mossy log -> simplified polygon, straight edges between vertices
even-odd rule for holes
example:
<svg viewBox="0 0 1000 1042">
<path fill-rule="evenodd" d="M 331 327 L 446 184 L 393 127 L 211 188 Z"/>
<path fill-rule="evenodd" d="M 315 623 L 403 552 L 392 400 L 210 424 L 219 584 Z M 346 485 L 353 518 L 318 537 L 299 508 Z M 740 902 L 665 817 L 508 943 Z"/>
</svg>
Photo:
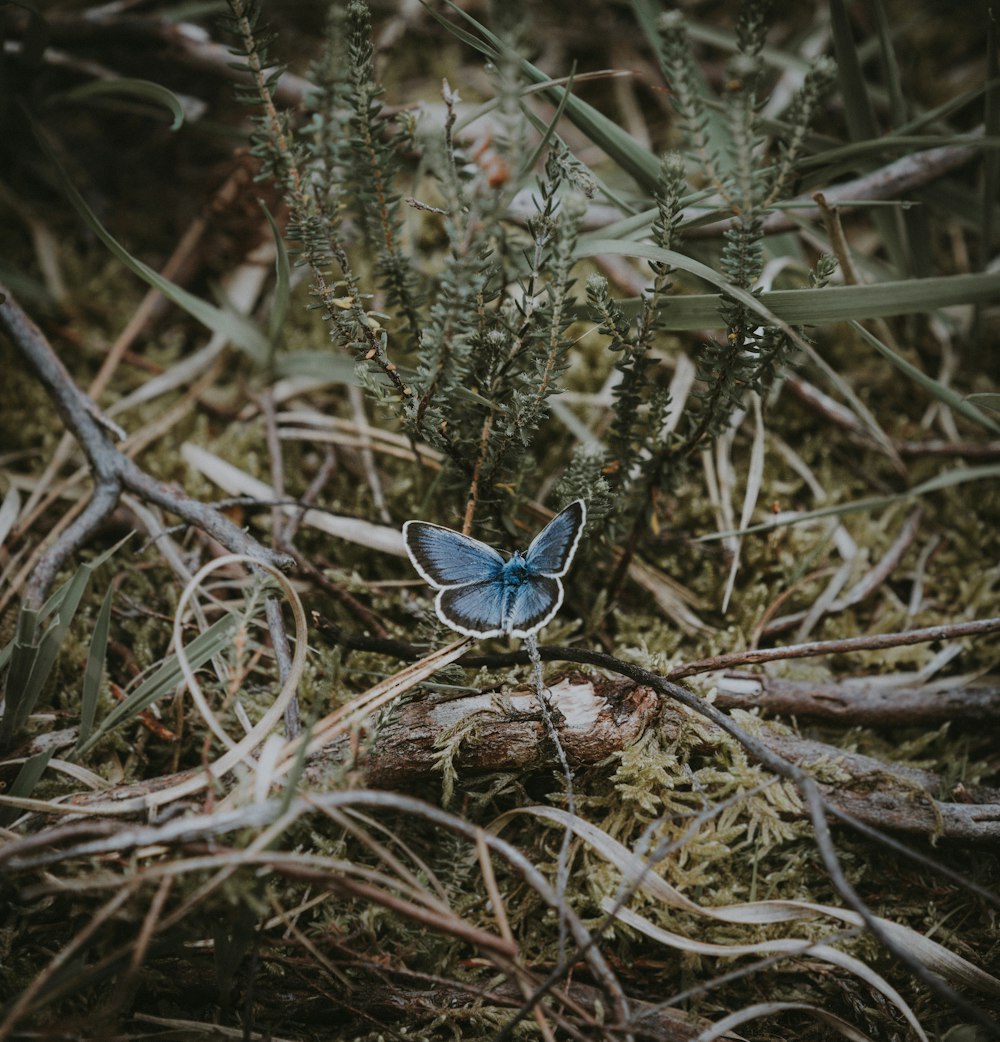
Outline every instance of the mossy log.
<svg viewBox="0 0 1000 1042">
<path fill-rule="evenodd" d="M 443 758 L 461 775 L 514 770 L 560 769 L 558 759 L 545 727 L 533 688 L 520 688 L 510 692 L 485 692 L 446 698 L 424 697 L 401 704 L 381 723 L 371 750 L 359 761 L 367 786 L 407 791 L 440 775 Z M 941 778 L 930 772 L 887 762 L 793 735 L 762 724 L 757 738 L 788 761 L 813 769 L 830 804 L 871 825 L 890 831 L 979 842 L 1000 841 L 1000 791 L 964 787 L 946 794 Z M 590 677 L 573 670 L 548 683 L 548 695 L 557 732 L 571 767 L 594 765 L 630 746 L 657 717 L 667 740 L 689 722 L 686 709 L 663 701 L 653 690 L 631 682 Z M 705 721 L 699 722 L 712 741 L 732 741 Z"/>
</svg>

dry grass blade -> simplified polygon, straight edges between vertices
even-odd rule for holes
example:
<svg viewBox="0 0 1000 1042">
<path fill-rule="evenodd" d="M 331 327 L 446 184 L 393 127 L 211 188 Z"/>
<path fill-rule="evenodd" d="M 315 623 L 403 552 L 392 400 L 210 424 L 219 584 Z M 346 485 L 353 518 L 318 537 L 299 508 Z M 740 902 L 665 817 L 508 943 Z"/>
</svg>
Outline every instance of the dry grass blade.
<svg viewBox="0 0 1000 1042">
<path fill-rule="evenodd" d="M 402 536 L 398 529 L 354 518 L 332 515 L 316 509 L 307 509 L 301 519 L 301 523 L 319 529 L 332 536 L 398 556 L 405 556 L 405 548 Z M 182 454 L 186 462 L 232 495 L 249 496 L 263 503 L 273 503 L 277 497 L 274 489 L 231 464 L 194 444 L 188 443 L 182 447 Z M 281 508 L 288 515 L 299 514 L 300 508 L 293 504 L 283 504 Z"/>
<path fill-rule="evenodd" d="M 873 1042 L 871 1037 L 832 1012 L 808 1003 L 776 1002 L 767 1002 L 745 1007 L 721 1019 L 710 1029 L 700 1033 L 694 1042 L 711 1042 L 751 1021 L 785 1011 L 802 1011 L 827 1024 L 851 1042 Z"/>
</svg>

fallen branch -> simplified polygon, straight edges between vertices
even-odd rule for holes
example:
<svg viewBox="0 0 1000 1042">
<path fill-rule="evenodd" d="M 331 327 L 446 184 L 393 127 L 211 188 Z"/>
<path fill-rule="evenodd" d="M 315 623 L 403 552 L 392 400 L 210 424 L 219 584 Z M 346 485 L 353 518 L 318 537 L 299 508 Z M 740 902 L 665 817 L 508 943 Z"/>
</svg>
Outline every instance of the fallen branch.
<svg viewBox="0 0 1000 1042">
<path fill-rule="evenodd" d="M 176 515 L 207 533 L 230 551 L 286 571 L 295 564 L 291 557 L 267 548 L 212 507 L 190 497 L 180 489 L 154 479 L 114 446 L 113 433 L 120 434 L 113 423 L 103 417 L 95 403 L 78 388 L 42 332 L 19 306 L 6 288 L 0 283 L 0 330 L 6 333 L 44 387 L 69 431 L 73 434 L 87 458 L 95 485 L 86 507 L 41 556 L 26 590 L 26 604 L 39 608 L 60 567 L 98 530 L 116 508 L 122 492 L 126 490 Z"/>
<path fill-rule="evenodd" d="M 380 725 L 373 747 L 360 763 L 367 786 L 409 791 L 442 778 L 442 760 L 449 746 L 451 767 L 464 774 L 508 770 L 545 770 L 559 767 L 531 689 L 523 687 L 506 696 L 489 692 L 439 700 L 425 698 L 401 705 Z M 824 777 L 834 772 L 838 779 L 818 784 L 829 805 L 873 826 L 901 833 L 981 843 L 1000 841 L 1000 791 L 960 789 L 955 803 L 938 801 L 944 782 L 931 772 L 893 764 L 823 743 L 765 728 L 755 737 L 773 754 Z M 679 735 L 688 724 L 689 712 L 660 697 L 650 687 L 626 681 L 593 678 L 574 670 L 548 682 L 549 699 L 560 717 L 555 726 L 572 767 L 596 764 L 634 743 L 656 716 L 668 740 Z M 352 754 L 348 737 L 311 764 L 310 781 L 321 786 L 331 765 L 341 770 Z M 710 742 L 703 751 L 709 756 L 716 747 Z"/>
</svg>

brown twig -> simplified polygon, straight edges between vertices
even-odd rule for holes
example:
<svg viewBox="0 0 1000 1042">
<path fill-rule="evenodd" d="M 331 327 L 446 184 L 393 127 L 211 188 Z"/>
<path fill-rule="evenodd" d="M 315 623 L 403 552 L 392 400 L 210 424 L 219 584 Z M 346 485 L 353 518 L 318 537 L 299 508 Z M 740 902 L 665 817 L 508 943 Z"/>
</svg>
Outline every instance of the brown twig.
<svg viewBox="0 0 1000 1042">
<path fill-rule="evenodd" d="M 228 549 L 287 571 L 293 566 L 292 558 L 268 549 L 213 508 L 186 495 L 182 490 L 154 479 L 115 447 L 109 430 L 114 426 L 102 417 L 95 404 L 76 385 L 42 332 L 19 306 L 6 288 L 0 283 L 0 326 L 41 382 L 63 420 L 76 439 L 87 458 L 95 486 L 86 507 L 41 557 L 26 591 L 26 603 L 39 607 L 61 565 L 86 542 L 115 509 L 122 491 L 126 489 L 176 515 L 206 532 Z"/>
<path fill-rule="evenodd" d="M 852 653 L 947 640 L 970 636 L 979 636 L 1000 631 L 1000 617 L 946 624 L 886 634 L 874 634 L 836 640 L 811 642 L 781 647 L 734 652 L 686 664 L 668 672 L 665 676 L 672 681 L 701 673 L 730 669 L 737 666 L 788 659 Z M 539 648 L 543 658 L 548 658 L 548 652 L 553 652 L 552 659 L 561 658 L 559 652 L 566 651 L 573 653 L 574 649 Z"/>
<path fill-rule="evenodd" d="M 504 700 L 487 693 L 438 700 L 422 699 L 402 705 L 379 728 L 377 742 L 360 764 L 369 787 L 408 791 L 439 776 L 445 735 L 452 735 L 454 768 L 466 774 L 496 771 L 538 771 L 561 766 L 545 737 L 546 733 L 529 689 L 517 689 Z M 900 766 L 829 745 L 762 727 L 758 738 L 772 752 L 803 767 L 835 763 L 844 778 L 821 786 L 828 803 L 882 829 L 924 836 L 933 835 L 966 842 L 994 845 L 1000 838 L 1000 793 L 993 790 L 962 791 L 957 803 L 934 799 L 945 783 L 931 772 Z M 626 681 L 591 678 L 574 670 L 548 683 L 549 698 L 561 715 L 556 731 L 573 767 L 598 763 L 634 744 L 655 716 L 661 732 L 673 741 L 690 723 L 687 713 L 660 699 L 652 689 Z M 314 781 L 320 787 L 331 772 L 328 755 L 341 767 L 351 754 L 347 739 L 340 746 L 324 750 L 322 769 Z M 704 752 L 709 754 L 718 740 L 709 733 Z"/>
<path fill-rule="evenodd" d="M 894 198 L 929 183 L 977 158 L 983 149 L 974 144 L 957 144 L 933 148 L 909 154 L 858 178 L 840 183 L 825 190 L 826 203 L 839 206 L 842 213 L 849 213 L 859 208 L 853 201 L 871 201 Z M 773 234 L 797 229 L 802 221 L 813 221 L 822 218 L 821 208 L 814 203 L 812 191 L 791 201 L 790 205 L 767 216 L 763 222 L 763 234 Z M 737 221 L 733 218 L 699 226 L 684 226 L 683 233 L 686 239 L 722 237 Z"/>
<path fill-rule="evenodd" d="M 473 470 L 463 520 L 462 531 L 464 535 L 470 532 L 479 495 L 479 486 L 482 468 L 486 458 L 489 436 L 493 423 L 493 414 L 491 413 L 484 419 L 481 435 L 479 450 Z"/>
</svg>

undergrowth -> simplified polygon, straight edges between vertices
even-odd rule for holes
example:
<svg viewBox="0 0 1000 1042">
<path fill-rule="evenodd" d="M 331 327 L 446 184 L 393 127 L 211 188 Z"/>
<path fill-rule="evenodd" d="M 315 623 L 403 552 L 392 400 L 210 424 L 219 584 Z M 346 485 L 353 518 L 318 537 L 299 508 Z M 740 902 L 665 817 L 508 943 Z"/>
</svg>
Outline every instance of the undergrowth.
<svg viewBox="0 0 1000 1042">
<path fill-rule="evenodd" d="M 851 637 L 998 614 L 997 465 L 908 449 L 937 424 L 953 444 L 1000 430 L 987 405 L 996 369 L 957 364 L 965 331 L 942 310 L 949 302 L 989 300 L 977 274 L 904 303 L 922 226 L 907 212 L 875 207 L 884 250 L 847 241 L 836 211 L 810 225 L 802 191 L 915 146 L 907 136 L 946 119 L 948 112 L 910 114 L 888 75 L 893 134 L 867 124 L 842 4 L 832 4 L 833 58 L 794 62 L 767 40 L 777 21 L 762 0 L 744 1 L 706 79 L 699 21 L 639 0 L 631 8 L 676 114 L 647 149 L 581 99 L 585 73 L 555 83 L 531 64 L 530 5 L 494 4 L 488 26 L 450 6 L 433 15 L 487 62 L 484 79 L 443 81 L 434 119 L 382 85 L 369 8 L 359 0 L 331 4 L 302 113 L 277 102 L 283 48 L 255 5 L 229 0 L 258 180 L 272 195 L 277 281 L 270 317 L 244 334 L 240 369 L 257 396 L 226 386 L 184 432 L 269 481 L 265 399 L 288 377 L 318 376 L 325 390 L 296 392 L 279 403 L 288 497 L 321 502 L 343 522 L 378 516 L 387 531 L 410 515 L 524 546 L 528 512 L 584 498 L 590 522 L 564 610 L 545 631 L 549 642 L 610 650 L 627 663 L 666 673 L 689 660 L 797 639 Z M 662 704 L 634 742 L 575 771 L 576 822 L 568 821 L 566 781 L 540 737 L 530 766 L 465 774 L 460 764 L 499 720 L 516 724 L 514 666 L 493 655 L 475 672 L 434 651 L 443 631 L 394 563 L 355 534 L 342 543 L 305 529 L 289 537 L 328 628 L 294 633 L 297 689 L 307 726 L 322 732 L 322 756 L 270 735 L 214 771 L 275 709 L 270 651 L 257 610 L 275 588 L 226 576 L 196 626 L 181 618 L 174 645 L 168 631 L 182 582 L 158 582 L 162 528 L 148 544 L 115 549 L 71 573 L 43 609 L 6 618 L 3 835 L 31 883 L 5 910 L 0 1040 L 22 1017 L 40 1030 L 106 1037 L 151 1009 L 181 1035 L 209 1025 L 286 1037 L 374 1038 L 394 1023 L 416 1038 L 601 1037 L 616 1012 L 604 954 L 653 1037 L 674 1037 L 657 1016 L 678 1014 L 687 1037 L 754 1001 L 762 979 L 796 1009 L 775 1010 L 784 1037 L 825 1038 L 848 1022 L 876 1038 L 948 1025 L 958 1014 L 915 987 L 897 1002 L 891 961 L 840 905 L 794 784 L 772 775 L 712 723 Z M 985 939 L 995 908 L 949 881 L 932 887 L 860 838 L 837 834 L 846 881 L 919 952 L 928 933 L 979 968 L 997 965 Z M 939 772 L 948 785 L 930 794 L 913 781 L 914 804 L 947 802 L 996 776 L 989 736 L 949 726 L 843 730 L 839 724 L 811 728 L 816 741 Z M 487 704 L 433 738 L 433 766 L 405 786 L 431 802 L 364 790 L 365 757 L 412 702 L 439 707 L 484 691 Z M 876 683 L 996 670 L 996 646 L 953 642 L 775 664 L 782 679 L 826 683 L 861 669 Z M 50 805 L 83 785 L 128 803 L 133 822 L 83 818 L 48 836 Z M 965 183 L 920 199 L 956 240 L 980 201 Z M 215 478 L 191 479 L 172 444 L 150 455 L 150 471 L 208 499 Z M 555 1002 L 510 1028 L 512 1014 L 555 967 L 574 1007 Z M 184 659 L 212 699 L 216 739 L 184 699 Z M 324 346 L 301 314 L 286 248 L 327 331 Z M 875 589 L 862 589 L 909 524 L 923 527 Z M 850 787 L 851 773 L 834 754 L 809 765 L 823 785 Z M 996 870 L 990 853 L 937 851 L 981 880 Z M 727 943 L 761 964 L 724 978 Z M 252 495 L 227 504 L 242 525 L 262 523 Z M 809 295 L 810 313 L 785 319 L 783 291 Z M 765 727 L 757 715 L 733 708 L 730 716 L 751 737 Z M 870 323 L 832 335 L 829 322 L 858 317 L 861 299 Z M 419 678 L 407 679 L 396 652 L 423 656 Z M 756 901 L 804 902 L 782 920 Z M 844 296 L 861 273 L 881 295 Z M 708 703 L 720 695 L 714 677 L 691 685 Z M 607 257 L 633 261 L 628 287 Z M 745 531 L 761 516 L 775 521 L 758 539 Z M 792 225 L 776 236 L 767 222 L 787 212 Z M 654 865 L 656 879 L 637 880 L 636 861 Z M 896 309 L 938 314 L 889 322 Z M 187 581 L 189 561 L 177 551 L 170 562 Z M 593 946 L 572 931 L 603 930 Z M 471 112 L 463 97 L 488 92 Z"/>
</svg>

